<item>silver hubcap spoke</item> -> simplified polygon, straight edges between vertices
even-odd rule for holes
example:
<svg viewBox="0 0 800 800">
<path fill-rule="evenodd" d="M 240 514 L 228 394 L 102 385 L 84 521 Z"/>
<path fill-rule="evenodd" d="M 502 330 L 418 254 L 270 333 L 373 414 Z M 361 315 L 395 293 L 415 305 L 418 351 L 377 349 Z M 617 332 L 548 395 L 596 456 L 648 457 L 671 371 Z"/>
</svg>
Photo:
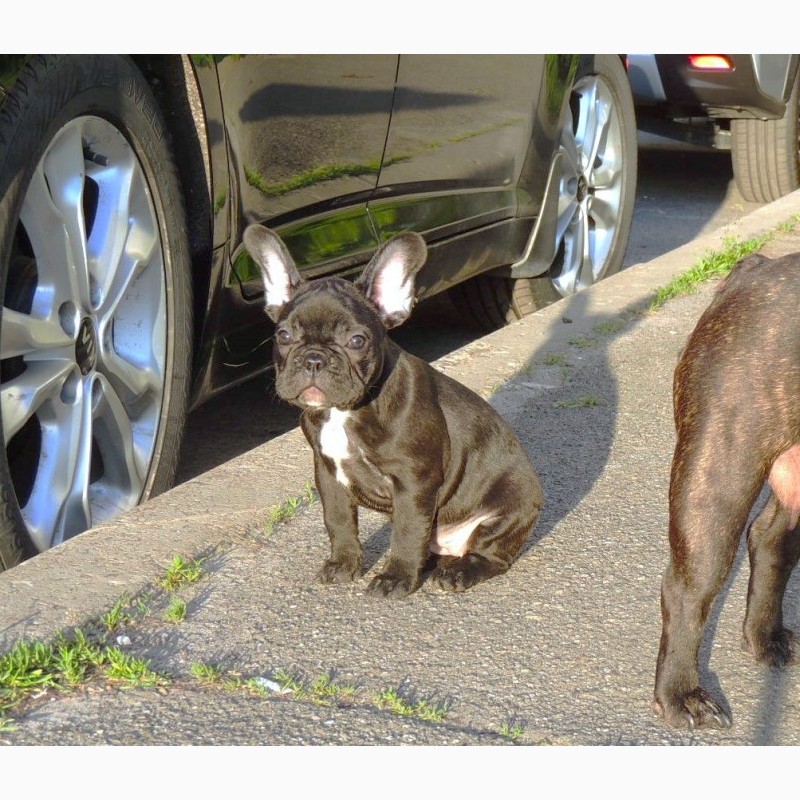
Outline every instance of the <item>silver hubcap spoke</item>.
<svg viewBox="0 0 800 800">
<path fill-rule="evenodd" d="M 590 76 L 579 80 L 573 91 L 574 109 L 568 113 L 564 123 L 560 147 L 562 158 L 561 192 L 556 232 L 561 254 L 553 279 L 558 292 L 565 296 L 594 283 L 605 274 L 621 211 L 622 179 L 622 125 L 609 88 L 600 76 Z"/>
<path fill-rule="evenodd" d="M 0 389 L 0 402 L 2 402 L 3 431 L 5 441 L 9 441 L 40 408 L 46 401 L 56 401 L 64 390 L 69 378 L 75 374 L 75 362 L 62 360 L 60 361 L 45 361 L 34 363 L 19 377 L 2 385 Z"/>
<path fill-rule="evenodd" d="M 23 515 L 36 545 L 40 549 L 51 547 L 86 529 L 91 523 L 88 489 L 92 452 L 92 424 L 91 389 L 85 381 L 76 381 L 74 396 L 65 399 L 69 402 L 54 402 L 48 405 L 47 413 L 39 415 L 42 422 L 42 458 L 30 500 L 23 509 Z"/>
<path fill-rule="evenodd" d="M 103 487 L 108 499 L 114 500 L 116 496 L 124 501 L 126 495 L 140 494 L 143 488 L 148 458 L 147 441 L 138 442 L 136 432 L 122 402 L 111 384 L 101 376 L 98 376 L 94 413 L 98 444 L 101 450 L 116 454 Z"/>
<path fill-rule="evenodd" d="M 62 351 L 72 346 L 72 340 L 59 323 L 50 319 L 40 319 L 4 308 L 2 314 L 2 326 L 0 330 L 0 359 L 6 359 L 18 356 L 33 356 L 44 357 L 50 351 Z"/>
<path fill-rule="evenodd" d="M 22 514 L 35 545 L 42 551 L 137 504 L 144 489 L 158 431 L 166 372 L 166 289 L 163 254 L 157 219 L 144 172 L 128 142 L 111 124 L 97 117 L 80 117 L 65 125 L 52 140 L 35 171 L 23 202 L 18 240 L 3 302 L 0 335 L 0 407 L 10 469 Z"/>
</svg>

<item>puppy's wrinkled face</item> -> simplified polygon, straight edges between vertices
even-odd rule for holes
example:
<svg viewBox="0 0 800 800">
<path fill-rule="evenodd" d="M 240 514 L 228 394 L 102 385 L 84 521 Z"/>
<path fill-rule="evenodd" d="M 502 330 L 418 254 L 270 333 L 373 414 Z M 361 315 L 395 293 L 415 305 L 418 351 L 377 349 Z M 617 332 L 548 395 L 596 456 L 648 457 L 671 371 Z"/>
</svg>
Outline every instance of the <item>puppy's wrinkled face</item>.
<svg viewBox="0 0 800 800">
<path fill-rule="evenodd" d="M 259 225 L 251 225 L 244 232 L 244 244 L 261 269 L 264 281 L 266 314 L 275 322 L 274 353 L 277 392 L 282 399 L 305 408 L 354 408 L 382 374 L 387 330 L 407 320 L 415 302 L 414 277 L 426 260 L 427 248 L 421 236 L 412 232 L 402 233 L 388 241 L 378 250 L 355 283 L 338 278 L 326 278 L 308 282 L 301 277 L 286 246 L 274 232 Z"/>
<path fill-rule="evenodd" d="M 324 407 L 351 408 L 358 404 L 381 374 L 386 331 L 375 310 L 350 283 L 342 279 L 330 278 L 304 284 L 283 308 L 277 322 L 274 340 L 274 359 L 276 371 L 276 389 L 281 398 L 302 407 Z"/>
</svg>

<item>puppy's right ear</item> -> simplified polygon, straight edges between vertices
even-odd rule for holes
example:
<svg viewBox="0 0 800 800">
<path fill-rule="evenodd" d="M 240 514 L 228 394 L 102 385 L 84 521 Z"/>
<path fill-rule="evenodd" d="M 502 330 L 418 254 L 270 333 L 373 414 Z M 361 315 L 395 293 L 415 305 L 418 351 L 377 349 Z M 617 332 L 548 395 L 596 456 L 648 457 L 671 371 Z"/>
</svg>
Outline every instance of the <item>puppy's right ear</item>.
<svg viewBox="0 0 800 800">
<path fill-rule="evenodd" d="M 249 253 L 260 267 L 264 281 L 266 314 L 276 322 L 282 308 L 293 296 L 297 288 L 303 281 L 288 250 L 282 240 L 272 231 L 262 225 L 254 224 L 247 227 L 243 235 L 243 241 Z"/>
</svg>

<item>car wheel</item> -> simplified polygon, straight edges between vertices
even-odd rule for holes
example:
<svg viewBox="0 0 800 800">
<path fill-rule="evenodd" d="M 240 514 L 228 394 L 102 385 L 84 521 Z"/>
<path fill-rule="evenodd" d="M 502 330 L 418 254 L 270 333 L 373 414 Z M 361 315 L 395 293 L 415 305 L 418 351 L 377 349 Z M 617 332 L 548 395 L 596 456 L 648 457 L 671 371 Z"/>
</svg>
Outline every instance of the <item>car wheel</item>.
<svg viewBox="0 0 800 800">
<path fill-rule="evenodd" d="M 783 118 L 772 120 L 740 119 L 731 120 L 731 152 L 734 177 L 739 190 L 745 200 L 755 202 L 772 202 L 800 187 L 800 111 L 798 97 L 800 90 L 800 72 L 798 72 Z"/>
<path fill-rule="evenodd" d="M 501 278 L 490 275 L 482 276 L 456 287 L 459 302 L 468 308 L 481 327 L 490 330 L 519 319 L 557 300 L 589 286 L 621 269 L 630 234 L 635 200 L 637 165 L 636 119 L 629 81 L 621 59 L 613 54 L 583 57 L 562 121 L 558 146 L 560 153 L 559 196 L 555 234 L 556 257 L 547 274 L 536 278 Z"/>
<path fill-rule="evenodd" d="M 0 118 L 0 414 L 3 443 L 0 467 L 0 568 L 10 567 L 128 509 L 172 485 L 185 420 L 191 348 L 190 265 L 182 200 L 163 122 L 147 82 L 130 59 L 118 56 L 68 56 L 32 58 L 5 100 Z"/>
</svg>

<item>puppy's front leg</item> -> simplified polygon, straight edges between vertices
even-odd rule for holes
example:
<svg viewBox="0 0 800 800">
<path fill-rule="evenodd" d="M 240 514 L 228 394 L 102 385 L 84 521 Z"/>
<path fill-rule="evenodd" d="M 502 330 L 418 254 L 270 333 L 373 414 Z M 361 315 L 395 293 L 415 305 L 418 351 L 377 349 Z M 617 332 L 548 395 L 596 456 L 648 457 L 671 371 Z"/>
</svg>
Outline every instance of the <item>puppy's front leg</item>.
<svg viewBox="0 0 800 800">
<path fill-rule="evenodd" d="M 357 506 L 353 501 L 347 488 L 339 482 L 321 455 L 315 453 L 315 479 L 323 506 L 323 519 L 331 542 L 331 554 L 318 573 L 318 579 L 324 583 L 342 583 L 351 582 L 362 574 L 362 549 L 358 534 Z"/>
<path fill-rule="evenodd" d="M 429 544 L 434 525 L 436 502 L 436 489 L 418 489 L 413 492 L 400 490 L 394 494 L 392 516 L 393 528 L 390 545 L 390 555 L 383 572 L 374 577 L 368 586 L 366 593 L 377 596 L 400 598 L 407 596 L 419 587 L 423 570 L 429 553 Z"/>
</svg>

